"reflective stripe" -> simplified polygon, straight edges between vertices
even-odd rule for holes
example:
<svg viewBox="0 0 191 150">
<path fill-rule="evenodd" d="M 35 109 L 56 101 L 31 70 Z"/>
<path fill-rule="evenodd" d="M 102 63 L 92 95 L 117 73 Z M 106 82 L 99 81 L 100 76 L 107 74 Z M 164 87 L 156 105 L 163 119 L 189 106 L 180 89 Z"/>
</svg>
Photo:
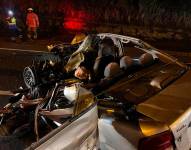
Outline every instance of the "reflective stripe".
<svg viewBox="0 0 191 150">
<path fill-rule="evenodd" d="M 16 25 L 16 18 L 14 17 L 12 17 L 8 23 L 8 25 Z"/>
<path fill-rule="evenodd" d="M 16 24 L 16 18 L 12 17 L 14 18 L 11 18 L 11 22 Z"/>
</svg>

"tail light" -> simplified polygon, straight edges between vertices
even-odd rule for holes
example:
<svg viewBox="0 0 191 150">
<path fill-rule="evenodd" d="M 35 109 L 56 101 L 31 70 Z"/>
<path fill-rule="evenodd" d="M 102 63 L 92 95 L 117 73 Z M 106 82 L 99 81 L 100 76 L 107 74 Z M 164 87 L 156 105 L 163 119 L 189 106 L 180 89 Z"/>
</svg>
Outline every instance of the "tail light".
<svg viewBox="0 0 191 150">
<path fill-rule="evenodd" d="M 145 138 L 142 139 L 139 144 L 139 150 L 171 150 L 175 149 L 172 147 L 174 147 L 173 142 L 173 135 L 169 132 L 166 132 L 153 136 Z"/>
</svg>

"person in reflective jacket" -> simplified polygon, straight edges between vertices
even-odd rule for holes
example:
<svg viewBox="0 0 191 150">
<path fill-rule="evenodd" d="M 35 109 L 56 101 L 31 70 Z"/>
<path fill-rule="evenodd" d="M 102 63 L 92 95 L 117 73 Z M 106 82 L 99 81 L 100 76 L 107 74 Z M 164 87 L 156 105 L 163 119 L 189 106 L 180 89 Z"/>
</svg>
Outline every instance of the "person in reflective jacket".
<svg viewBox="0 0 191 150">
<path fill-rule="evenodd" d="M 37 14 L 33 12 L 33 9 L 31 8 L 26 9 L 28 10 L 27 16 L 26 19 L 26 24 L 28 28 L 28 33 L 27 35 L 29 39 L 34 38 L 32 39 L 37 39 L 37 29 L 39 26 L 39 19 Z"/>
<path fill-rule="evenodd" d="M 16 40 L 17 32 L 16 18 L 14 16 L 13 12 L 10 10 L 8 13 L 8 17 L 6 18 L 7 22 L 10 35 L 12 41 L 15 41 Z"/>
</svg>

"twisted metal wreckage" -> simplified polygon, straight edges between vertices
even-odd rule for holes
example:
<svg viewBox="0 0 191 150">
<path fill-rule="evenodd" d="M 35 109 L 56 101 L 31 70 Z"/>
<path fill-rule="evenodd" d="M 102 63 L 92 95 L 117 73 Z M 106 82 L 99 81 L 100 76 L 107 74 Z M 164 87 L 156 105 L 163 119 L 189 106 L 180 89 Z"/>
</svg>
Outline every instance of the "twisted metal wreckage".
<svg viewBox="0 0 191 150">
<path fill-rule="evenodd" d="M 1 117 L 0 128 L 0 135 L 1 147 L 8 149 L 22 149 L 26 148 L 31 149 L 93 149 L 98 147 L 98 131 L 99 133 L 99 146 L 102 150 L 111 147 L 115 149 L 141 149 L 161 147 L 171 147 L 176 146 L 177 149 L 181 149 L 188 150 L 191 138 L 188 134 L 176 133 L 182 124 L 189 124 L 190 110 L 190 106 L 187 99 L 188 89 L 186 82 L 190 82 L 189 76 L 190 72 L 188 67 L 182 63 L 142 41 L 138 39 L 130 37 L 106 33 L 102 34 L 92 35 L 87 36 L 84 40 L 76 44 L 60 44 L 51 46 L 51 53 L 36 58 L 31 66 L 26 67 L 23 72 L 24 81 L 26 85 L 27 89 L 19 89 L 13 97 L 11 97 L 8 104 L 0 110 Z M 74 72 L 81 64 L 85 65 L 89 64 L 90 69 L 97 60 L 101 60 L 108 55 L 102 51 L 102 57 L 98 57 L 100 48 L 106 48 L 100 44 L 104 39 L 109 39 L 113 41 L 108 46 L 114 48 L 114 58 L 102 71 L 103 76 L 93 84 L 91 80 L 83 80 L 75 78 Z M 172 101 L 172 94 L 175 99 L 172 104 L 175 109 L 167 109 L 166 105 Z M 180 134 L 184 139 L 184 141 L 177 141 Z M 185 132 L 191 132 L 189 126 Z M 14 140 L 17 146 L 11 145 Z M 178 97 L 182 97 L 181 104 Z M 185 121 L 180 120 L 183 117 Z M 161 115 L 158 114 L 160 109 Z M 156 140 L 160 142 L 152 142 Z M 185 146 L 185 142 L 189 143 Z M 180 111 L 183 109 L 187 111 Z"/>
</svg>

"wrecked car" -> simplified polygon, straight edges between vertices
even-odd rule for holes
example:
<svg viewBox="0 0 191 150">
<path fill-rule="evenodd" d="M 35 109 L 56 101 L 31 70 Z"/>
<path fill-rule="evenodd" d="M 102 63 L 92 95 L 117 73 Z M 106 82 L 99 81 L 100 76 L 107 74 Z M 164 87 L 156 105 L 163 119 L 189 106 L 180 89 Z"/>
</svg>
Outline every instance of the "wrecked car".
<svg viewBox="0 0 191 150">
<path fill-rule="evenodd" d="M 71 43 L 67 43 L 59 42 L 53 44 L 47 45 L 48 51 L 51 53 L 47 53 L 40 55 L 36 56 L 33 61 L 32 65 L 30 66 L 25 67 L 23 71 L 24 82 L 27 88 L 28 87 L 29 88 L 35 85 L 42 83 L 46 83 L 50 81 L 50 80 L 54 80 L 56 77 L 59 81 L 60 80 L 62 79 L 61 75 L 63 75 L 64 70 L 64 66 L 67 62 L 71 54 L 75 52 L 79 47 L 83 41 L 85 37 L 85 34 L 81 34 L 76 34 L 72 40 Z"/>
<path fill-rule="evenodd" d="M 97 122 L 98 118 L 97 113 L 97 108 L 93 94 L 89 91 L 82 87 L 78 84 L 70 84 L 71 81 L 64 81 L 56 84 L 43 93 L 39 93 L 39 89 L 30 89 L 30 91 L 23 91 L 15 96 L 11 97 L 10 101 L 5 107 L 0 110 L 1 115 L 0 134 L 0 149 L 14 150 L 25 149 L 82 149 L 86 149 L 89 147 L 95 148 L 97 141 Z M 22 93 L 26 92 L 27 94 Z"/>
<path fill-rule="evenodd" d="M 63 75 L 64 70 L 64 66 L 67 62 L 69 58 L 70 55 L 78 49 L 79 45 L 80 44 L 72 44 L 74 45 L 68 44 L 56 44 L 50 49 L 50 53 L 46 53 L 41 55 L 36 56 L 33 60 L 33 62 L 31 66 L 28 66 L 24 68 L 23 72 L 24 82 L 27 88 L 28 87 L 29 88 L 35 85 L 48 82 L 53 79 L 58 78 L 58 80 L 62 79 L 61 76 L 62 75 Z"/>
<path fill-rule="evenodd" d="M 188 67 L 174 58 L 140 40 L 123 36 L 108 34 L 102 34 L 99 36 L 107 36 L 119 40 L 120 45 L 124 53 L 120 60 L 119 64 L 120 68 L 119 72 L 123 70 L 122 74 L 118 73 L 117 77 L 110 79 L 111 85 L 100 93 L 100 99 L 98 102 L 98 109 L 101 113 L 98 121 L 100 145 L 101 149 L 140 149 L 147 150 L 145 149 L 155 150 L 159 149 L 161 150 L 172 149 L 189 150 L 191 146 L 191 107 L 190 90 L 191 80 L 190 78 L 191 72 Z"/>
<path fill-rule="evenodd" d="M 37 90 L 37 94 L 32 90 L 35 96 L 26 100 L 22 96 L 29 94 L 21 94 L 19 98 L 4 108 L 3 120 L 0 126 L 7 130 L 7 120 L 12 119 L 12 115 L 17 113 L 10 113 L 13 110 L 28 116 L 20 125 L 15 124 L 13 129 L 6 136 L 11 138 L 15 137 L 15 132 L 18 141 L 22 142 L 22 146 L 29 149 L 97 149 L 106 150 L 110 149 L 131 150 L 137 149 L 142 150 L 168 150 L 166 149 L 189 150 L 191 146 L 191 102 L 190 98 L 191 78 L 190 79 L 191 72 L 188 66 L 165 53 L 136 38 L 108 33 L 101 33 L 87 36 L 76 51 L 69 56 L 62 66 L 59 79 L 53 76 L 49 80 L 52 82 L 34 82 L 36 78 L 29 75 L 28 79 L 34 83 L 31 87 L 38 87 L 43 90 Z M 87 80 L 76 78 L 75 71 L 82 65 L 93 69 L 89 72 L 94 74 L 98 73 L 102 73 L 93 84 L 88 75 Z M 28 139 L 24 136 L 23 129 L 28 129 L 34 135 L 33 140 Z M 19 103 L 19 109 L 12 109 L 10 112 L 8 108 L 18 108 L 11 106 L 21 100 Z M 27 128 L 25 122 L 29 122 L 33 124 L 32 128 Z M 99 60 L 105 59 L 104 70 L 102 64 Z M 108 55 L 112 55 L 112 59 L 108 63 Z M 108 42 L 105 48 L 103 44 L 104 40 Z M 31 106 L 25 108 L 24 104 Z M 100 64 L 103 69 L 98 69 Z M 47 73 L 48 76 L 52 73 Z"/>
</svg>

